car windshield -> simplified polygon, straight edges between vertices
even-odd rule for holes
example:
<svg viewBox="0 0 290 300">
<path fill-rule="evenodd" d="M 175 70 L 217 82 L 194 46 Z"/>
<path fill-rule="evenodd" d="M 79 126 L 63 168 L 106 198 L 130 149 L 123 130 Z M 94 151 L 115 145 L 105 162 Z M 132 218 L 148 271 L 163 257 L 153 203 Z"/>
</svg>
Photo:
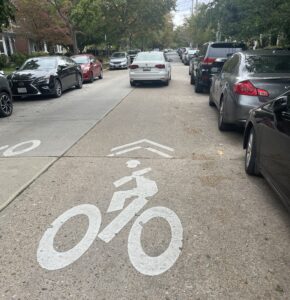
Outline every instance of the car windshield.
<svg viewBox="0 0 290 300">
<path fill-rule="evenodd" d="M 86 64 L 90 62 L 90 60 L 88 56 L 76 56 L 74 57 L 70 57 L 78 64 Z"/>
<path fill-rule="evenodd" d="M 27 60 L 20 69 L 21 70 L 39 70 L 48 69 L 52 69 L 56 68 L 57 62 L 56 58 L 54 57 L 49 57 L 45 58 L 35 58 Z"/>
<path fill-rule="evenodd" d="M 245 67 L 248 73 L 290 73 L 290 55 L 250 55 L 252 56 L 247 56 L 245 62 Z"/>
<path fill-rule="evenodd" d="M 112 56 L 112 58 L 125 58 L 125 53 L 119 52 L 115 53 L 113 53 Z"/>
<path fill-rule="evenodd" d="M 193 54 L 197 53 L 197 50 L 189 50 L 188 52 L 189 54 Z"/>
<path fill-rule="evenodd" d="M 164 57 L 162 53 L 156 52 L 147 53 L 143 52 L 144 53 L 139 53 L 135 59 L 135 61 L 157 61 L 164 60 Z"/>
</svg>

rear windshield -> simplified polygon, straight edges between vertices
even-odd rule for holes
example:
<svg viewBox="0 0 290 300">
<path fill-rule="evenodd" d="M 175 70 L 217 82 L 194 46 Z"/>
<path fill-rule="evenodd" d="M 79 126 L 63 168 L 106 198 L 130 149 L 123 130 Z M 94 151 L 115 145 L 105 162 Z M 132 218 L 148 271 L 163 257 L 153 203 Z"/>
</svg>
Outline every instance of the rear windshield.
<svg viewBox="0 0 290 300">
<path fill-rule="evenodd" d="M 252 73 L 290 73 L 290 55 L 285 55 L 281 56 L 275 55 L 270 55 L 264 56 L 254 55 L 252 56 L 247 56 L 245 62 L 245 67 L 247 72 Z"/>
<path fill-rule="evenodd" d="M 137 54 L 137 55 L 134 61 L 157 61 L 164 60 L 164 58 L 163 53 L 155 52 L 148 53 L 144 52 Z"/>
<path fill-rule="evenodd" d="M 214 58 L 222 57 L 224 58 L 232 56 L 234 53 L 242 51 L 244 49 L 240 46 L 236 46 L 227 44 L 214 44 L 209 47 L 208 55 L 206 56 Z"/>
<path fill-rule="evenodd" d="M 133 55 L 138 53 L 140 51 L 136 50 L 129 50 L 128 53 L 130 55 L 134 54 Z"/>
<path fill-rule="evenodd" d="M 90 60 L 88 56 L 76 56 L 74 57 L 70 57 L 78 64 L 85 64 L 90 62 Z"/>
</svg>

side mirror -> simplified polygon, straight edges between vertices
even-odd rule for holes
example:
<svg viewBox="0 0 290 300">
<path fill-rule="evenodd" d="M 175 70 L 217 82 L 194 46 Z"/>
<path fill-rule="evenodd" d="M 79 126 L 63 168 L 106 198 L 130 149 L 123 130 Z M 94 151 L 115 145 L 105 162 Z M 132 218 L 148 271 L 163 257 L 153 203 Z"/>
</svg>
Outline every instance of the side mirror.
<svg viewBox="0 0 290 300">
<path fill-rule="evenodd" d="M 287 96 L 283 96 L 274 101 L 273 109 L 274 113 L 278 113 L 276 114 L 282 113 L 282 112 L 287 110 L 290 106 L 290 97 L 289 95 Z"/>
</svg>

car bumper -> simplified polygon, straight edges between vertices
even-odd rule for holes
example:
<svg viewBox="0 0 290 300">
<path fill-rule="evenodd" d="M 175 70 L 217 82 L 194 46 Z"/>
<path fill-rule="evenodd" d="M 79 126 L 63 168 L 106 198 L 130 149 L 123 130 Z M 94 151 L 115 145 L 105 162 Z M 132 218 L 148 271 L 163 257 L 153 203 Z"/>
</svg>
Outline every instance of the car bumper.
<svg viewBox="0 0 290 300">
<path fill-rule="evenodd" d="M 165 81 L 169 80 L 169 76 L 167 72 L 153 73 L 149 73 L 142 72 L 144 73 L 138 73 L 130 72 L 130 81 Z"/>
<path fill-rule="evenodd" d="M 245 126 L 248 119 L 250 110 L 254 108 L 256 108 L 263 104 L 264 103 L 260 101 L 258 97 L 239 95 L 235 100 L 230 102 L 226 104 L 226 111 L 227 119 L 226 117 L 227 122 L 232 123 L 243 126 Z"/>
<path fill-rule="evenodd" d="M 54 86 L 46 84 L 42 85 L 37 85 L 32 83 L 30 84 L 20 88 L 26 88 L 26 92 L 25 93 L 23 89 L 21 93 L 18 86 L 12 86 L 12 96 L 16 97 L 23 96 L 21 97 L 30 96 L 45 95 L 49 95 L 54 94 Z"/>
<path fill-rule="evenodd" d="M 110 64 L 110 69 L 124 69 L 128 67 L 127 64 L 119 64 L 121 65 Z"/>
</svg>

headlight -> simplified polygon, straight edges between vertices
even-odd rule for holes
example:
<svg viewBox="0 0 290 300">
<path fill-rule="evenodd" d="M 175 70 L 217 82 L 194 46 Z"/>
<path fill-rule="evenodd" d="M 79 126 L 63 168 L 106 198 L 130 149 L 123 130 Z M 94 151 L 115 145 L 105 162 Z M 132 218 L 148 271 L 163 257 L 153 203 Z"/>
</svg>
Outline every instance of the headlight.
<svg viewBox="0 0 290 300">
<path fill-rule="evenodd" d="M 36 83 L 41 84 L 49 84 L 50 80 L 50 76 L 43 76 L 45 77 L 41 77 L 35 80 Z"/>
</svg>

